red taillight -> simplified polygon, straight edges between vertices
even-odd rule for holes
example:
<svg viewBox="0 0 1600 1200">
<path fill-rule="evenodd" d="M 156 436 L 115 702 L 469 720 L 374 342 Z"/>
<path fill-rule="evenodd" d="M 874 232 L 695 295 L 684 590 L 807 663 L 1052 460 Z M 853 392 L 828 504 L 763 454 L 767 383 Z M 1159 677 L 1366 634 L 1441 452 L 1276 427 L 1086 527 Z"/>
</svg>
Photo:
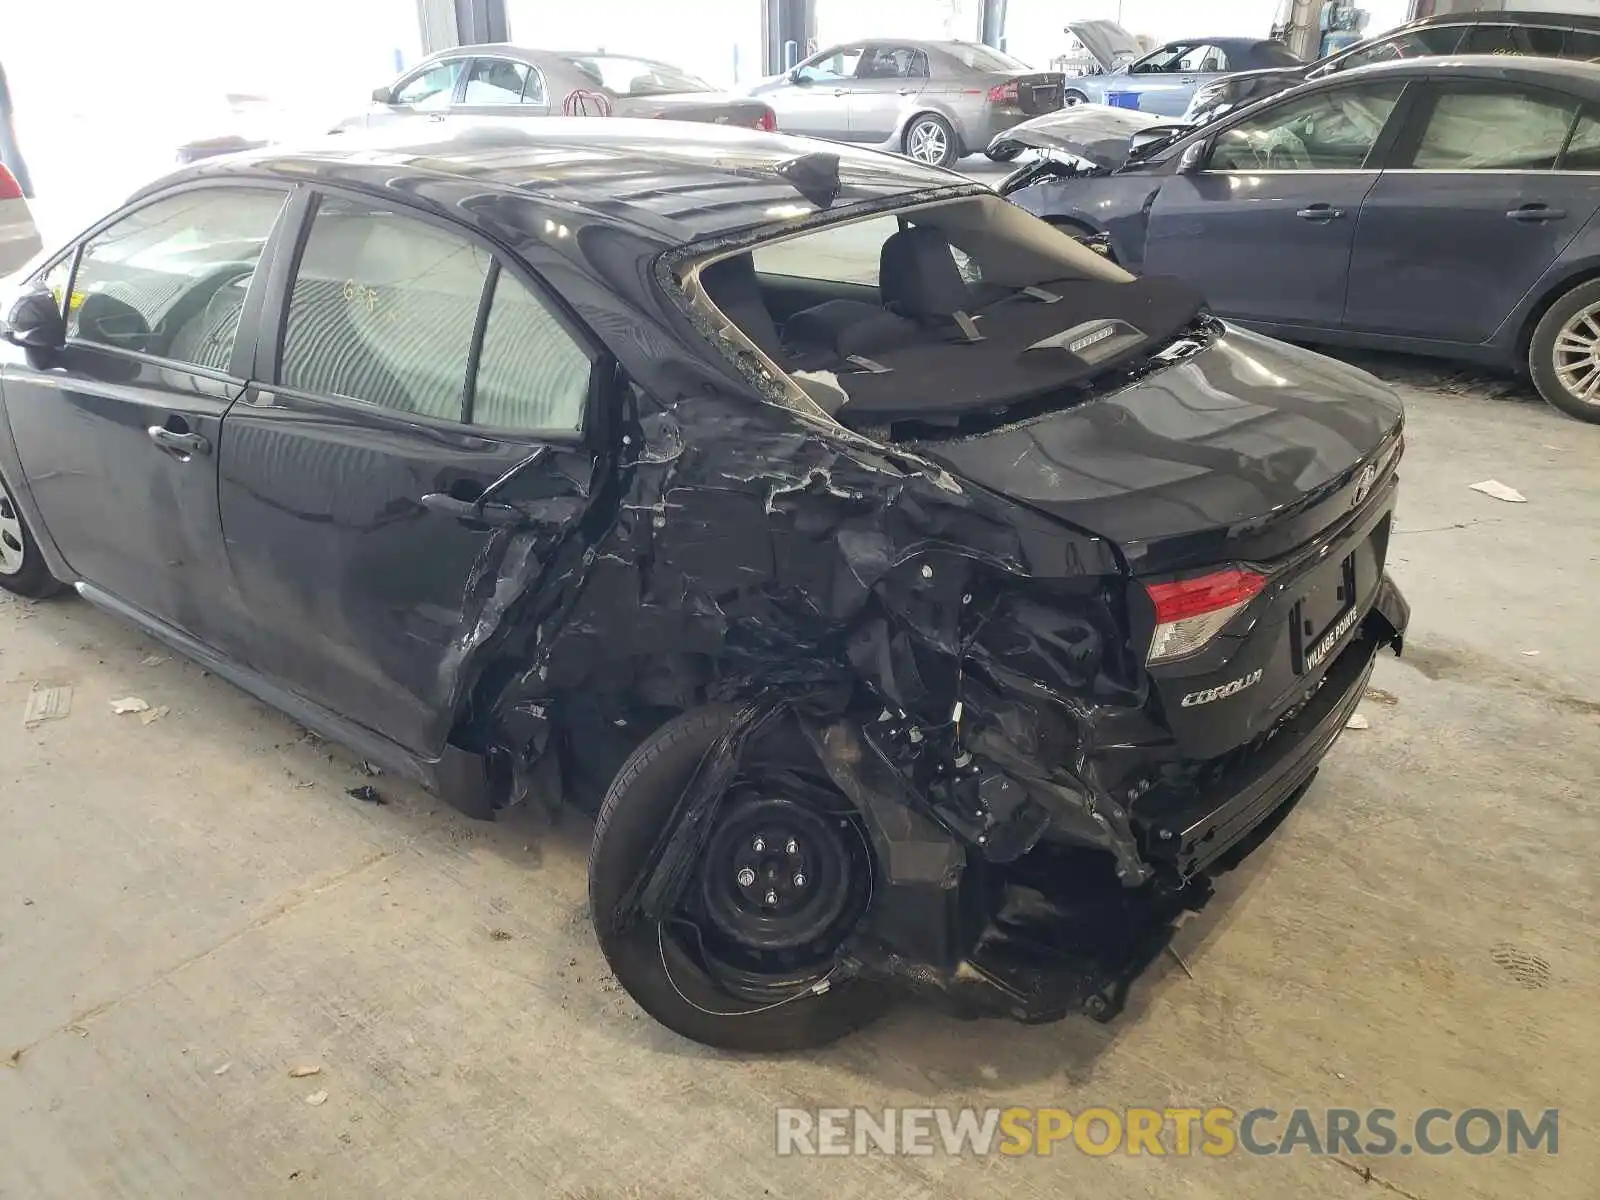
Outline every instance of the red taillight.
<svg viewBox="0 0 1600 1200">
<path fill-rule="evenodd" d="M 2 163 L 0 163 L 0 200 L 13 200 L 23 198 L 20 186 L 12 172 Z"/>
<path fill-rule="evenodd" d="M 993 86 L 988 91 L 987 96 L 988 102 L 995 103 L 1017 102 L 1019 96 L 1019 82 L 1014 79 L 1005 83 Z"/>
<path fill-rule="evenodd" d="M 774 131 L 777 127 L 775 112 L 770 108 L 765 108 L 757 120 L 754 128 L 764 131 Z"/>
<path fill-rule="evenodd" d="M 1266 577 L 1256 572 L 1240 568 L 1229 568 L 1196 578 L 1144 585 L 1155 609 L 1156 625 L 1146 661 L 1152 663 L 1180 658 L 1198 651 L 1266 586 Z"/>
</svg>

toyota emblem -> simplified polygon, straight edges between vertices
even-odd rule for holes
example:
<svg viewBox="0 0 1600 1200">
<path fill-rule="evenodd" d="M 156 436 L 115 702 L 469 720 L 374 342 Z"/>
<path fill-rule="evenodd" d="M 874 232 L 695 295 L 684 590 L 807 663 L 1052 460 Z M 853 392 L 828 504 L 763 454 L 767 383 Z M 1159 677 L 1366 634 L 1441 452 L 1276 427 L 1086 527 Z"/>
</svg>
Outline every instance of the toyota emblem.
<svg viewBox="0 0 1600 1200">
<path fill-rule="evenodd" d="M 1370 492 L 1377 479 L 1377 468 L 1375 464 L 1368 464 L 1361 472 L 1356 481 L 1352 503 L 1353 507 L 1360 505 Z"/>
</svg>

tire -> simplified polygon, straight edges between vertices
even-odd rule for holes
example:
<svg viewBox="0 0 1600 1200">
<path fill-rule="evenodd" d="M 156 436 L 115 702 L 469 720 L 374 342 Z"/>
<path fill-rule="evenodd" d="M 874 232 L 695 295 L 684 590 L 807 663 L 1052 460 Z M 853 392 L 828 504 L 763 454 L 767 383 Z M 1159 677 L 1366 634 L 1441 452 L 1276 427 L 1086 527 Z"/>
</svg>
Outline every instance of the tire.
<svg viewBox="0 0 1600 1200">
<path fill-rule="evenodd" d="M 65 586 L 52 576 L 5 480 L 0 477 L 0 588 L 27 598 L 44 598 L 60 592 Z"/>
<path fill-rule="evenodd" d="M 903 138 L 902 148 L 906 156 L 922 163 L 948 169 L 961 157 L 960 147 L 952 126 L 942 117 L 934 113 L 922 113 L 913 118 L 906 128 Z"/>
<path fill-rule="evenodd" d="M 646 1013 L 678 1034 L 708 1046 L 737 1051 L 784 1052 L 824 1046 L 866 1025 L 884 1011 L 893 996 L 880 985 L 854 979 L 837 982 L 821 994 L 792 993 L 800 998 L 762 1005 L 737 998 L 718 987 L 701 966 L 663 937 L 660 926 L 641 921 L 618 932 L 611 916 L 639 875 L 665 823 L 706 752 L 737 713 L 732 705 L 711 705 L 679 715 L 648 737 L 622 765 L 601 806 L 589 860 L 590 913 L 601 949 L 619 983 Z"/>
<path fill-rule="evenodd" d="M 1540 395 L 1550 404 L 1576 419 L 1600 424 L 1600 280 L 1593 280 L 1574 287 L 1553 303 L 1537 324 L 1530 340 L 1528 356 L 1530 375 Z"/>
<path fill-rule="evenodd" d="M 984 151 L 986 157 L 995 163 L 1007 163 L 1012 161 L 1021 153 L 1021 146 L 1016 143 L 1008 143 L 998 148 L 992 147 Z"/>
<path fill-rule="evenodd" d="M 1066 89 L 1063 94 L 1063 107 L 1069 107 L 1089 102 L 1086 94 L 1074 89 Z"/>
<path fill-rule="evenodd" d="M 1045 217 L 1045 222 L 1070 237 L 1081 242 L 1098 236 L 1094 230 L 1079 222 L 1064 218 L 1057 218 Z M 1104 254 L 1105 259 L 1115 264 L 1117 260 L 1115 254 L 1108 247 Z"/>
</svg>

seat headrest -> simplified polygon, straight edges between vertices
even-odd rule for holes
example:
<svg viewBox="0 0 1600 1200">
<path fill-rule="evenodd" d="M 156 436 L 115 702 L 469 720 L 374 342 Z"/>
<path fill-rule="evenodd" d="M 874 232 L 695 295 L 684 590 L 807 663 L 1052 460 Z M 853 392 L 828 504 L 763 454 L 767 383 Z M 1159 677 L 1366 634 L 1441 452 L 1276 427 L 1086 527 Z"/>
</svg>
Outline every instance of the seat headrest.
<svg viewBox="0 0 1600 1200">
<path fill-rule="evenodd" d="M 967 310 L 971 303 L 971 295 L 944 235 L 932 227 L 911 227 L 893 234 L 884 242 L 880 254 L 880 290 L 885 307 L 910 317 L 944 317 Z"/>
<path fill-rule="evenodd" d="M 763 296 L 752 257 L 748 252 L 723 259 L 702 269 L 699 276 L 701 284 L 714 304 L 750 338 L 759 348 L 770 356 L 782 355 L 781 339 Z"/>
</svg>

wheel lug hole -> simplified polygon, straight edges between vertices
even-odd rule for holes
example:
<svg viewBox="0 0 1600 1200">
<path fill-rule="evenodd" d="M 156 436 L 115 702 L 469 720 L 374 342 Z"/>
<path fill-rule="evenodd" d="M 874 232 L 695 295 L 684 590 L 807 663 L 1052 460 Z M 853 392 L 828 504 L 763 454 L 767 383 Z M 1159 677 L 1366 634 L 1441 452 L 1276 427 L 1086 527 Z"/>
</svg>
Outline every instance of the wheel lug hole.
<svg viewBox="0 0 1600 1200">
<path fill-rule="evenodd" d="M 753 839 L 752 848 L 756 853 L 760 853 L 764 852 L 766 845 L 764 838 L 758 835 Z"/>
<path fill-rule="evenodd" d="M 736 877 L 738 885 L 742 888 L 747 888 L 753 885 L 756 880 L 756 874 L 751 868 L 746 867 L 739 870 Z"/>
<path fill-rule="evenodd" d="M 799 846 L 796 839 L 790 838 L 786 844 L 785 850 L 788 855 L 793 856 L 799 853 Z"/>
<path fill-rule="evenodd" d="M 775 890 L 767 890 L 764 899 L 765 904 L 769 906 L 775 906 L 778 902 L 778 896 Z"/>
<path fill-rule="evenodd" d="M 796 888 L 805 888 L 807 881 L 806 876 L 802 873 L 796 873 L 793 877 L 793 883 Z"/>
</svg>

